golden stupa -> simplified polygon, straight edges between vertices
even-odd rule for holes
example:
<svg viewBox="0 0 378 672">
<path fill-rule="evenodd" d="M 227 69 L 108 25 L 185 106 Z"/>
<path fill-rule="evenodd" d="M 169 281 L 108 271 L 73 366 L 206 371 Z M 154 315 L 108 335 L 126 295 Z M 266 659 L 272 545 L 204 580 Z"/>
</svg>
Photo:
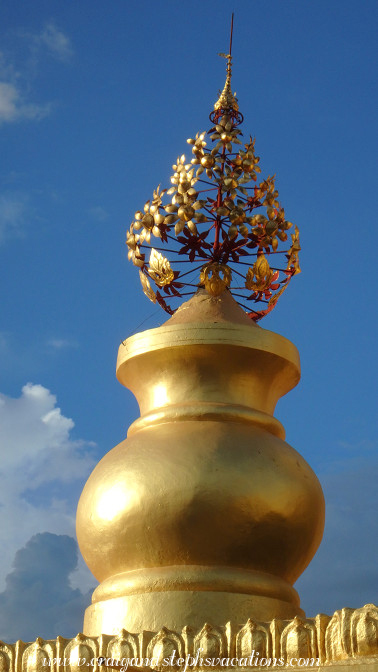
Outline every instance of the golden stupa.
<svg viewBox="0 0 378 672">
<path fill-rule="evenodd" d="M 293 584 L 311 561 L 321 541 L 324 524 L 324 498 L 318 478 L 300 454 L 285 441 L 285 429 L 273 415 L 277 401 L 298 383 L 300 376 L 299 352 L 289 340 L 256 324 L 274 305 L 298 270 L 299 236 L 296 226 L 288 247 L 287 221 L 272 177 L 258 182 L 259 165 L 252 138 L 244 146 L 239 139 L 242 116 L 231 88 L 231 44 L 226 82 L 210 116 L 212 149 L 207 148 L 204 133 L 190 140 L 194 157 L 189 165 L 182 156 L 176 162 L 170 190 L 157 189 L 142 211 L 138 211 L 127 235 L 129 257 L 139 270 L 144 292 L 172 315 L 163 326 L 136 334 L 120 345 L 117 364 L 117 379 L 135 394 L 142 414 L 128 429 L 127 438 L 105 455 L 86 482 L 77 510 L 77 539 L 86 564 L 100 582 L 85 613 L 83 631 L 75 638 L 0 645 L 0 671 L 38 672 L 48 665 L 57 672 L 77 672 L 85 666 L 98 670 L 107 658 L 109 667 L 122 668 L 122 659 L 129 659 L 132 666 L 146 667 L 145 659 L 156 659 L 156 669 L 259 668 L 270 666 L 343 668 L 357 665 L 359 669 L 378 671 L 378 610 L 374 605 L 306 618 Z M 188 294 L 193 295 L 174 312 L 170 304 Z M 247 301 L 265 303 L 261 311 L 246 308 Z M 165 662 L 175 653 L 182 662 Z M 172 260 L 162 254 L 167 243 Z"/>
</svg>

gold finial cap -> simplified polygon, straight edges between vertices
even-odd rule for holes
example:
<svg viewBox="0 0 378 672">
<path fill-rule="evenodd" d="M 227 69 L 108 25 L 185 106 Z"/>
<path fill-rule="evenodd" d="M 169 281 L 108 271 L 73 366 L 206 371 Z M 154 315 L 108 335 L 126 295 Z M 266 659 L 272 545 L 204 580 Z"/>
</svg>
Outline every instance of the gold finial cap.
<svg viewBox="0 0 378 672">
<path fill-rule="evenodd" d="M 219 97 L 214 106 L 214 111 L 220 110 L 227 111 L 233 111 L 238 112 L 239 108 L 238 103 L 236 96 L 232 92 L 231 86 L 232 64 L 232 58 L 231 54 L 226 54 L 220 53 L 219 55 L 227 59 L 227 72 L 226 81 L 223 89 Z"/>
</svg>

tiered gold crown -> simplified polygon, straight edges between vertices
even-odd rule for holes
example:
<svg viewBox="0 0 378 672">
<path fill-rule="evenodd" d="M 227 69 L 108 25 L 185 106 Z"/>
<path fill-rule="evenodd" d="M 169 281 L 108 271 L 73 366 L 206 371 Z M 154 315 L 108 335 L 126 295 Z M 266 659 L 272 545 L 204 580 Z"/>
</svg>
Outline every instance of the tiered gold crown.
<svg viewBox="0 0 378 672">
<path fill-rule="evenodd" d="M 257 321 L 271 311 L 293 276 L 300 271 L 298 257 L 300 248 L 298 227 L 294 228 L 289 246 L 287 232 L 292 226 L 279 202 L 274 175 L 258 181 L 260 159 L 255 152 L 255 140 L 251 137 L 244 145 L 240 139 L 242 134 L 238 127 L 243 120 L 236 97 L 231 88 L 232 60 L 230 54 L 219 54 L 227 59 L 227 73 L 226 82 L 210 116 L 213 126 L 207 133 L 198 133 L 187 141 L 192 147 L 193 158 L 188 164 L 184 154 L 177 159 L 171 179 L 172 186 L 168 189 L 156 189 L 151 200 L 147 201 L 142 212 L 138 210 L 127 234 L 128 257 L 139 270 L 143 291 L 154 302 L 158 302 L 169 314 L 173 313 L 180 298 L 194 293 L 198 287 L 204 287 L 211 295 L 218 296 L 228 288 L 253 320 Z M 247 302 L 266 304 L 260 311 L 247 306 Z"/>
</svg>

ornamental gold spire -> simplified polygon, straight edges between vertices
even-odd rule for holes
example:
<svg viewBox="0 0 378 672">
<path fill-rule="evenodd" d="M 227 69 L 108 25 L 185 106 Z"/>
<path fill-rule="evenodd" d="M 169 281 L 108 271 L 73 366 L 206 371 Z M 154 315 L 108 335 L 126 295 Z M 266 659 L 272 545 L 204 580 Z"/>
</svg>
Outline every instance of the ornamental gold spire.
<svg viewBox="0 0 378 672">
<path fill-rule="evenodd" d="M 232 93 L 231 85 L 232 65 L 232 55 L 231 57 L 232 47 L 233 25 L 234 14 L 232 12 L 230 36 L 230 46 L 228 54 L 221 53 L 218 55 L 228 60 L 227 61 L 226 81 L 223 89 L 217 101 L 214 106 L 214 112 L 219 112 L 236 116 L 239 110 L 236 94 Z"/>
<path fill-rule="evenodd" d="M 217 101 L 214 106 L 214 110 L 218 110 L 220 109 L 224 111 L 232 110 L 237 111 L 239 109 L 237 100 L 236 95 L 232 93 L 231 85 L 232 63 L 232 58 L 231 54 L 226 54 L 220 53 L 219 55 L 227 59 L 227 73 L 225 85 Z"/>
<path fill-rule="evenodd" d="M 298 228 L 296 226 L 290 240 L 287 231 L 293 227 L 279 201 L 274 176 L 259 177 L 261 170 L 252 135 L 246 142 L 241 141 L 242 133 L 239 127 L 243 120 L 236 98 L 231 89 L 232 60 L 231 54 L 233 22 L 232 18 L 229 54 L 220 54 L 227 59 L 226 84 L 210 115 L 213 125 L 208 132 L 200 132 L 186 141 L 192 146 L 193 157 L 189 162 L 183 153 L 174 164 L 170 188 L 157 188 L 142 210 L 138 210 L 127 234 L 128 257 L 139 270 L 143 290 L 150 300 L 158 303 L 168 314 L 174 314 L 179 299 L 193 294 L 198 287 L 204 287 L 213 297 L 229 290 L 250 318 L 257 321 L 270 312 L 294 275 L 300 272 L 298 257 L 300 249 Z M 250 304 L 263 304 L 259 311 Z"/>
<path fill-rule="evenodd" d="M 232 58 L 231 54 L 219 53 L 220 56 L 227 59 L 227 72 L 225 85 L 217 101 L 214 106 L 214 111 L 220 110 L 224 113 L 238 112 L 239 108 L 237 99 L 235 94 L 232 93 L 231 85 L 232 63 Z"/>
</svg>

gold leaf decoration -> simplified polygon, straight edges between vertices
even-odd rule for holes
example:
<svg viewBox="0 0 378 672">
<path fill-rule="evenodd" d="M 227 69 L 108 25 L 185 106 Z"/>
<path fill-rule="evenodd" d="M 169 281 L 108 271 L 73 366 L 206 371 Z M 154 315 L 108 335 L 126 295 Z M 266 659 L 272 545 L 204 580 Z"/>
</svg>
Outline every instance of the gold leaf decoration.
<svg viewBox="0 0 378 672">
<path fill-rule="evenodd" d="M 299 239 L 299 230 L 297 226 L 295 226 L 295 233 L 290 235 L 292 239 L 292 243 L 288 256 L 288 267 L 293 266 L 294 268 L 294 274 L 300 273 L 301 271 L 299 264 L 298 254 L 301 249 Z"/>
<path fill-rule="evenodd" d="M 226 288 L 230 286 L 232 277 L 231 270 L 228 266 L 214 263 L 208 265 L 201 271 L 200 278 L 200 283 L 204 285 L 209 294 L 213 296 L 218 296 L 224 292 Z M 220 275 L 222 272 L 223 278 Z"/>
<path fill-rule="evenodd" d="M 248 269 L 245 283 L 245 287 L 250 290 L 257 291 L 263 291 L 269 288 L 274 274 L 265 256 L 263 254 L 258 257 L 253 267 Z"/>
<path fill-rule="evenodd" d="M 152 248 L 149 261 L 148 273 L 150 276 L 159 287 L 163 287 L 170 284 L 174 278 L 174 273 L 167 258 L 153 248 Z"/>
<path fill-rule="evenodd" d="M 139 273 L 140 279 L 142 286 L 144 294 L 154 303 L 156 303 L 156 295 L 152 288 L 148 279 L 144 273 L 140 270 Z"/>
</svg>

